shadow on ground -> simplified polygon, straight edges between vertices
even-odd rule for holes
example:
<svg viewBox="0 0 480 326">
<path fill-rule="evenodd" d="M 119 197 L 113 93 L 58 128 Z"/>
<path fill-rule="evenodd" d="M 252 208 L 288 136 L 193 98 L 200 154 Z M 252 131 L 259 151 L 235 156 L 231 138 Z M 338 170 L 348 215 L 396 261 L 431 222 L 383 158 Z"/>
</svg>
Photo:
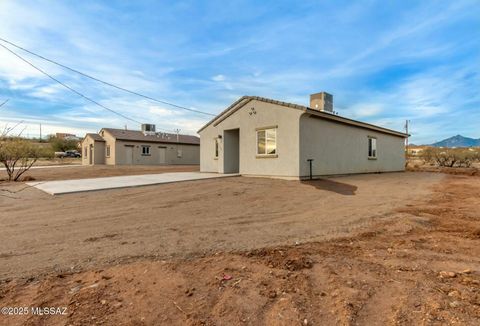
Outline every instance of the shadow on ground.
<svg viewBox="0 0 480 326">
<path fill-rule="evenodd" d="M 350 196 L 355 195 L 355 191 L 357 190 L 357 186 L 339 182 L 328 179 L 318 179 L 316 180 L 306 180 L 301 182 L 304 184 L 309 185 L 321 190 L 329 191 L 337 193 L 343 195 L 348 195 Z"/>
</svg>

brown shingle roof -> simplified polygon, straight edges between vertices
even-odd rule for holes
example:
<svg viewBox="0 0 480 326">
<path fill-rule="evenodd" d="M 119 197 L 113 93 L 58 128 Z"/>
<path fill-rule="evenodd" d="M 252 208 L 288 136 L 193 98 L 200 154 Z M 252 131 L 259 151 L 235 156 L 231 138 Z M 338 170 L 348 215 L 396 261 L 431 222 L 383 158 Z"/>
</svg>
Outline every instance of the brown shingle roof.
<svg viewBox="0 0 480 326">
<path fill-rule="evenodd" d="M 230 116 L 234 112 L 242 107 L 252 100 L 256 100 L 279 105 L 290 108 L 301 110 L 307 113 L 321 118 L 339 123 L 350 125 L 358 127 L 377 131 L 397 136 L 406 138 L 407 134 L 378 126 L 344 117 L 312 109 L 308 107 L 296 104 L 255 96 L 243 96 L 215 117 L 200 129 L 198 132 L 200 132 L 208 126 L 213 123 L 216 125 Z"/>
<path fill-rule="evenodd" d="M 85 139 L 87 137 L 91 137 L 93 140 L 98 141 L 105 141 L 99 134 L 93 133 L 88 133 L 85 135 Z"/>
<path fill-rule="evenodd" d="M 130 130 L 107 128 L 103 128 L 102 130 L 108 133 L 118 140 L 133 141 L 151 142 L 166 143 L 171 143 L 188 144 L 199 145 L 200 141 L 199 137 L 195 136 L 187 135 L 178 135 L 178 143 L 177 140 L 177 134 L 167 133 L 157 133 L 153 135 L 145 134 L 141 131 L 135 130 Z"/>
</svg>

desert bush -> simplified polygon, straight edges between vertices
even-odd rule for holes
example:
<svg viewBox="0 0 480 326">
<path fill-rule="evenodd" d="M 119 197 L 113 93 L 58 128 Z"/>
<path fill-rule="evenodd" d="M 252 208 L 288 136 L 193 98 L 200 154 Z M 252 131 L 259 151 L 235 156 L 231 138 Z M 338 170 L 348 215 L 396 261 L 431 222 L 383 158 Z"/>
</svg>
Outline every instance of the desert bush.
<svg viewBox="0 0 480 326">
<path fill-rule="evenodd" d="M 480 158 L 480 152 L 466 148 L 428 148 L 423 151 L 421 156 L 425 163 L 434 164 L 441 167 L 471 167 L 472 163 L 478 161 Z"/>
<path fill-rule="evenodd" d="M 64 152 L 68 150 L 72 150 L 77 149 L 78 141 L 76 140 L 71 140 L 59 138 L 54 136 L 50 136 L 48 140 L 50 144 L 53 151 L 54 152 Z"/>
<path fill-rule="evenodd" d="M 51 148 L 45 147 L 41 147 L 38 149 L 39 153 L 39 158 L 52 159 L 55 157 L 55 153 L 53 149 Z"/>
<path fill-rule="evenodd" d="M 435 149 L 433 148 L 425 148 L 421 153 L 420 158 L 425 162 L 423 163 L 430 164 L 434 163 L 435 151 Z"/>
<path fill-rule="evenodd" d="M 24 173 L 30 169 L 37 160 L 39 156 L 39 148 L 31 143 L 30 141 L 20 138 L 2 137 L 4 138 L 0 138 L 0 163 L 5 166 L 8 177 L 8 181 L 19 181 L 19 179 Z"/>
</svg>

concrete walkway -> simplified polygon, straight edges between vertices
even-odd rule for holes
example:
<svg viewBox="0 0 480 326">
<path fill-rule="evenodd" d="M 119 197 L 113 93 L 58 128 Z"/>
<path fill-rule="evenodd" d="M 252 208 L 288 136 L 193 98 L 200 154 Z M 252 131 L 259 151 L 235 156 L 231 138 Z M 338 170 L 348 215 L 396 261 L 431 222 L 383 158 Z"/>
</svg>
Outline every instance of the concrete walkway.
<svg viewBox="0 0 480 326">
<path fill-rule="evenodd" d="M 235 174 L 223 174 L 211 173 L 189 172 L 177 172 L 173 173 L 152 174 L 124 176 L 97 178 L 39 182 L 29 182 L 26 184 L 53 195 L 110 189 L 131 187 L 188 181 L 227 177 L 238 176 Z"/>
</svg>

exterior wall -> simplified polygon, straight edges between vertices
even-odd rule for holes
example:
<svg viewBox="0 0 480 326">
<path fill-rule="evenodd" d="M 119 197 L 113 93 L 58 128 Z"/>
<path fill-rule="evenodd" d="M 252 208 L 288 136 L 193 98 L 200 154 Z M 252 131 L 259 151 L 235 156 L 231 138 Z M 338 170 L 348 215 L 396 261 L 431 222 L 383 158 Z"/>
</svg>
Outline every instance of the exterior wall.
<svg viewBox="0 0 480 326">
<path fill-rule="evenodd" d="M 87 136 L 82 142 L 81 155 L 82 153 L 82 165 L 90 165 L 90 151 L 88 147 L 93 146 L 92 154 L 93 154 L 92 160 L 92 164 L 105 164 L 105 153 L 104 155 L 105 147 L 105 143 L 100 141 L 96 141 L 92 138 Z M 85 155 L 85 146 L 87 149 L 87 155 Z"/>
<path fill-rule="evenodd" d="M 216 126 L 212 123 L 200 132 L 200 168 L 202 172 L 213 172 L 224 173 L 224 130 L 239 129 L 239 173 L 245 175 L 261 175 L 291 177 L 298 176 L 299 168 L 299 120 L 303 111 L 257 100 L 252 100 L 246 104 Z M 259 128 L 277 126 L 276 142 L 277 146 L 277 157 L 259 158 L 256 154 L 256 130 Z M 215 138 L 219 135 L 223 136 L 219 143 L 219 152 L 218 159 L 215 158 Z"/>
<path fill-rule="evenodd" d="M 81 150 L 82 160 L 82 165 L 89 165 L 89 151 L 88 149 L 90 145 L 94 145 L 94 141 L 93 139 L 89 137 L 85 137 L 82 142 Z M 87 148 L 87 152 L 85 152 L 85 148 Z M 87 155 L 84 154 L 87 153 Z"/>
<path fill-rule="evenodd" d="M 110 165 L 115 165 L 116 151 L 116 147 L 115 145 L 116 141 L 114 137 L 107 132 L 106 132 L 102 130 L 101 133 L 102 138 L 105 140 L 105 150 L 104 154 L 105 158 L 105 164 Z M 107 146 L 110 146 L 110 155 L 108 158 L 106 155 L 106 150 Z"/>
<path fill-rule="evenodd" d="M 114 146 L 111 146 L 110 155 L 112 159 L 106 164 L 112 164 L 123 165 L 127 164 L 126 157 L 126 146 L 133 146 L 133 165 L 160 165 L 160 158 L 159 147 L 166 148 L 166 157 L 165 164 L 179 164 L 192 165 L 199 164 L 200 149 L 198 145 L 174 144 L 169 144 L 129 141 L 116 141 Z M 142 155 L 142 145 L 150 146 L 150 155 Z M 182 157 L 178 157 L 178 151 L 181 151 Z"/>
<path fill-rule="evenodd" d="M 313 175 L 325 175 L 400 171 L 405 170 L 404 138 L 357 127 L 346 125 L 317 118 L 305 113 L 300 119 L 300 176 L 309 176 L 309 166 L 307 159 L 313 158 L 312 167 Z M 377 138 L 377 159 L 368 159 L 368 136 Z"/>
</svg>

